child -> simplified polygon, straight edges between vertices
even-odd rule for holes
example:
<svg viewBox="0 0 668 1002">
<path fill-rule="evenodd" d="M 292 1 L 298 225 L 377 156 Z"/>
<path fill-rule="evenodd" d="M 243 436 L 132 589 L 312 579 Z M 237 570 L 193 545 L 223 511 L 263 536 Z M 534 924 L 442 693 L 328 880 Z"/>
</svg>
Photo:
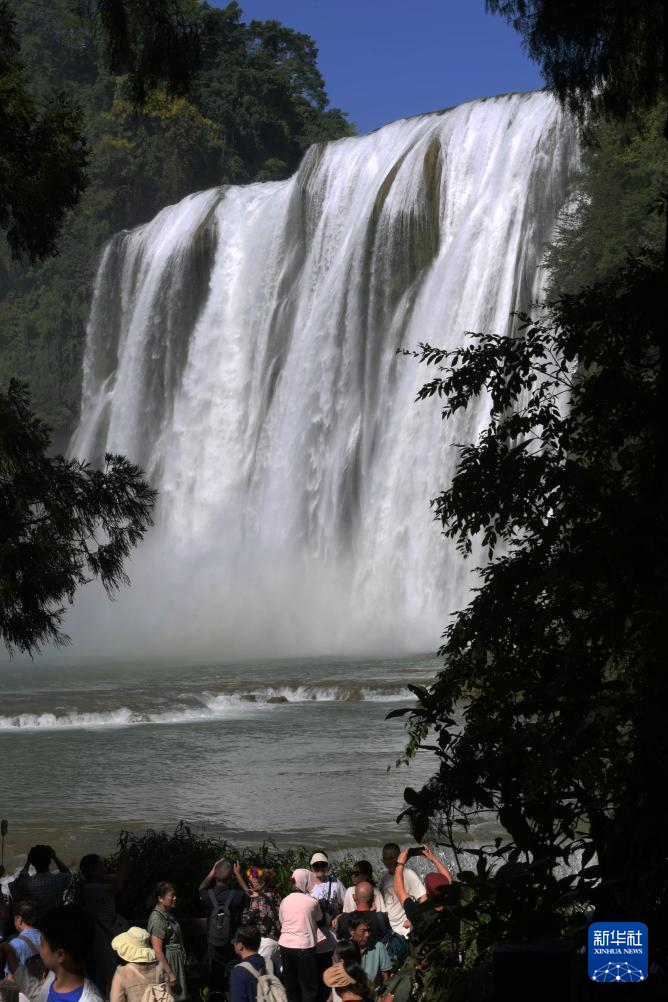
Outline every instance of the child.
<svg viewBox="0 0 668 1002">
<path fill-rule="evenodd" d="M 102 1002 L 102 998 L 93 984 L 84 974 L 84 964 L 92 949 L 94 934 L 94 924 L 89 915 L 78 906 L 59 906 L 46 913 L 40 923 L 41 938 L 40 957 L 48 972 L 43 982 L 31 975 L 25 966 L 17 964 L 15 954 L 6 948 L 5 943 L 0 947 L 14 977 L 14 981 L 20 992 L 33 1002 Z"/>
</svg>

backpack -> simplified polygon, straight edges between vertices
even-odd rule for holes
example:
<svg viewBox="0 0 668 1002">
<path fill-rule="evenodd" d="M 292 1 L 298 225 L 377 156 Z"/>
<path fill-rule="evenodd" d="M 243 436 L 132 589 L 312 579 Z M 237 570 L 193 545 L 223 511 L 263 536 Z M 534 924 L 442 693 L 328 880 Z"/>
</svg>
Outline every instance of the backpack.
<svg viewBox="0 0 668 1002">
<path fill-rule="evenodd" d="M 288 1002 L 287 992 L 284 986 L 274 973 L 272 961 L 266 958 L 265 963 L 267 970 L 267 974 L 261 974 L 253 965 L 245 961 L 238 965 L 253 974 L 257 981 L 257 1002 Z"/>
<path fill-rule="evenodd" d="M 316 898 L 320 906 L 323 915 L 329 924 L 333 918 L 341 912 L 343 903 L 339 896 L 338 891 L 333 891 L 334 882 L 334 878 L 329 876 L 327 882 L 327 890 L 326 897 L 324 894 Z"/>
<path fill-rule="evenodd" d="M 141 1002 L 173 1002 L 173 995 L 167 983 L 163 982 L 158 984 L 148 985 L 142 997 Z"/>
<path fill-rule="evenodd" d="M 212 908 L 209 916 L 208 923 L 207 937 L 209 944 L 215 947 L 223 946 L 229 943 L 232 931 L 232 923 L 231 914 L 227 902 L 227 895 L 221 907 L 214 891 L 211 888 L 208 893 L 211 899 Z"/>
</svg>

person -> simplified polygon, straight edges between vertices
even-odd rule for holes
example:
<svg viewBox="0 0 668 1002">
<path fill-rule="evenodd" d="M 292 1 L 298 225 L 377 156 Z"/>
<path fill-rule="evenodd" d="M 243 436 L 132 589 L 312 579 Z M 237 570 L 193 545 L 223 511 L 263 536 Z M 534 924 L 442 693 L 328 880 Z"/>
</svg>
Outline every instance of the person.
<svg viewBox="0 0 668 1002">
<path fill-rule="evenodd" d="M 84 880 L 83 891 L 83 904 L 110 939 L 127 930 L 129 922 L 116 912 L 115 898 L 126 882 L 129 871 L 129 855 L 126 849 L 119 854 L 118 870 L 114 875 L 106 872 L 102 858 L 96 854 L 87 854 L 80 860 L 79 869 Z"/>
<path fill-rule="evenodd" d="M 371 986 L 362 967 L 353 960 L 344 960 L 336 963 L 324 972 L 323 979 L 326 986 L 336 992 L 341 1002 L 373 1002 L 374 994 Z"/>
<path fill-rule="evenodd" d="M 382 850 L 382 858 L 387 871 L 380 883 L 380 889 L 385 900 L 388 917 L 394 933 L 407 939 L 410 932 L 410 924 L 408 920 L 402 903 L 395 890 L 394 877 L 400 852 L 400 846 L 396 843 L 387 843 Z M 405 860 L 402 865 L 404 886 L 408 896 L 419 901 L 426 901 L 426 888 L 416 872 L 405 866 Z"/>
<path fill-rule="evenodd" d="M 0 941 L 6 939 L 10 933 L 10 929 L 13 924 L 11 917 L 11 908 L 0 887 Z"/>
<path fill-rule="evenodd" d="M 158 960 L 156 952 L 152 947 L 148 931 L 139 927 L 133 927 L 115 936 L 111 943 L 114 950 L 123 963 L 117 966 L 111 983 L 110 1002 L 142 1002 L 150 986 L 168 986 L 168 973 Z M 170 993 L 168 989 L 160 994 L 166 996 Z"/>
<path fill-rule="evenodd" d="M 388 980 L 393 964 L 385 945 L 379 940 L 370 935 L 370 917 L 372 913 L 355 912 L 350 915 L 348 923 L 348 932 L 350 939 L 359 949 L 361 958 L 360 964 L 374 988 L 378 989 Z"/>
<path fill-rule="evenodd" d="M 339 879 L 329 873 L 329 860 L 326 853 L 319 851 L 311 855 L 310 864 L 315 879 L 310 894 L 319 901 L 323 914 L 330 920 L 342 912 L 346 889 Z"/>
<path fill-rule="evenodd" d="M 406 870 L 406 863 L 409 857 L 409 848 L 400 853 L 397 859 L 394 876 L 394 889 L 413 931 L 419 936 L 424 933 L 434 919 L 433 911 L 423 911 L 414 899 L 407 888 L 406 876 L 413 871 Z M 427 845 L 423 845 L 421 854 L 436 867 L 437 872 L 428 873 L 425 879 L 426 896 L 424 900 L 428 898 L 437 901 L 443 888 L 453 883 L 453 877 L 448 869 Z M 442 910 L 443 904 L 436 905 L 436 910 Z"/>
<path fill-rule="evenodd" d="M 347 939 L 345 940 L 339 940 L 333 954 L 333 962 L 332 966 L 343 963 L 352 962 L 359 966 L 361 959 L 360 951 L 358 945 Z M 340 998 L 336 989 L 332 987 L 329 1002 L 340 1002 Z M 327 987 L 324 981 L 324 974 L 323 977 L 323 987 Z"/>
<path fill-rule="evenodd" d="M 237 861 L 234 865 L 234 872 L 240 887 L 248 893 L 249 898 L 241 919 L 242 926 L 254 925 L 259 929 L 261 937 L 259 952 L 266 959 L 270 959 L 273 963 L 280 962 L 278 943 L 280 932 L 279 911 L 281 899 L 277 891 L 269 885 L 273 875 L 273 870 L 263 867 L 254 866 L 247 868 L 244 879 L 240 865 Z"/>
<path fill-rule="evenodd" d="M 0 946 L 9 965 L 17 988 L 32 1002 L 102 1002 L 102 997 L 93 983 L 85 975 L 85 965 L 92 949 L 94 934 L 94 922 L 84 909 L 74 905 L 61 905 L 52 909 L 40 919 L 41 929 L 40 957 L 49 974 L 43 980 L 31 974 L 25 964 L 18 965 L 8 943 Z"/>
<path fill-rule="evenodd" d="M 168 976 L 168 982 L 174 998 L 178 1002 L 188 997 L 186 978 L 186 956 L 181 928 L 174 914 L 177 897 L 175 889 L 171 883 L 163 881 L 157 884 L 153 896 L 155 904 L 148 918 L 147 930 L 151 938 L 151 945 Z"/>
<path fill-rule="evenodd" d="M 334 953 L 333 962 L 336 963 L 352 960 L 359 965 L 361 960 L 361 953 L 358 945 L 347 938 L 347 940 L 338 941 Z"/>
<path fill-rule="evenodd" d="M 363 883 L 371 885 L 373 889 L 373 906 L 377 912 L 386 912 L 386 907 L 385 902 L 382 894 L 376 886 L 374 881 L 372 865 L 368 860 L 359 860 L 353 864 L 351 872 L 352 886 L 347 889 L 344 896 L 342 911 L 346 913 L 352 912 L 358 909 L 358 903 L 355 899 L 355 889 L 358 884 Z"/>
<path fill-rule="evenodd" d="M 313 877 L 312 871 L 299 867 L 292 874 L 293 891 L 284 898 L 279 909 L 279 920 L 281 927 L 279 943 L 284 982 L 289 1002 L 317 1002 L 320 994 L 320 987 L 316 949 L 319 927 L 325 924 L 319 903 L 310 893 Z"/>
<path fill-rule="evenodd" d="M 240 962 L 231 969 L 230 979 L 229 1002 L 256 1002 L 257 996 L 257 977 L 250 971 L 246 965 L 250 965 L 260 975 L 268 973 L 265 959 L 258 952 L 261 939 L 260 930 L 255 926 L 242 926 L 234 933 L 233 944 L 234 951 Z"/>
<path fill-rule="evenodd" d="M 241 921 L 242 913 L 248 902 L 247 890 L 229 886 L 233 873 L 233 864 L 225 859 L 216 860 L 211 869 L 199 885 L 199 894 L 200 900 L 208 916 L 207 945 L 210 976 L 210 988 L 212 993 L 224 993 L 227 989 L 227 967 L 234 960 L 233 936 Z"/>
<path fill-rule="evenodd" d="M 26 861 L 14 881 L 9 883 L 8 888 L 12 901 L 30 901 L 36 909 L 37 920 L 52 909 L 63 904 L 64 895 L 70 888 L 72 881 L 71 871 L 59 858 L 52 847 L 38 843 L 29 850 Z M 57 873 L 49 872 L 52 861 L 58 869 Z M 31 866 L 35 869 L 35 875 L 30 875 L 29 871 Z"/>
<path fill-rule="evenodd" d="M 352 915 L 361 913 L 366 916 L 372 938 L 381 941 L 388 939 L 392 932 L 388 917 L 386 912 L 374 910 L 375 899 L 373 886 L 365 882 L 359 882 L 354 889 L 354 901 L 358 908 L 355 913 L 345 912 L 339 916 L 336 925 L 336 932 L 339 939 L 346 939 L 349 935 L 349 923 Z"/>
<path fill-rule="evenodd" d="M 310 895 L 318 900 L 326 923 L 321 929 L 317 939 L 316 948 L 319 976 L 319 995 L 321 1002 L 325 1002 L 327 995 L 322 977 L 323 973 L 332 963 L 333 952 L 336 946 L 337 939 L 334 928 L 337 917 L 341 914 L 345 892 L 345 888 L 341 881 L 329 873 L 329 860 L 326 853 L 319 851 L 311 855 L 310 864 L 314 878 Z"/>
<path fill-rule="evenodd" d="M 29 900 L 15 903 L 13 910 L 13 923 L 16 934 L 8 943 L 10 949 L 14 955 L 17 965 L 26 965 L 29 959 L 34 956 L 39 956 L 41 941 L 40 931 L 36 928 L 37 914 L 34 906 Z M 11 971 L 7 963 L 5 970 L 6 975 Z"/>
</svg>

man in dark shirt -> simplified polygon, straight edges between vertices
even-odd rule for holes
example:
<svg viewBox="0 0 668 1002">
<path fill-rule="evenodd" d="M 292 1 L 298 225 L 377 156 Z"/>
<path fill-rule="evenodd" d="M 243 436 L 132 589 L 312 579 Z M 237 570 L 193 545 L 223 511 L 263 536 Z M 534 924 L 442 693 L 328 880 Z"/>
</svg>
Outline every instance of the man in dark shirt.
<svg viewBox="0 0 668 1002">
<path fill-rule="evenodd" d="M 217 860 L 199 886 L 199 894 L 201 902 L 210 920 L 212 915 L 221 915 L 218 932 L 209 920 L 208 930 L 208 955 L 211 978 L 210 988 L 212 993 L 225 993 L 227 986 L 227 969 L 235 954 L 232 944 L 233 937 L 241 921 L 242 913 L 248 902 L 248 896 L 246 892 L 238 888 L 233 889 L 229 886 L 233 873 L 232 863 L 226 860 Z M 225 918 L 225 912 L 229 912 L 229 923 Z"/>
<path fill-rule="evenodd" d="M 376 911 L 373 906 L 374 900 L 374 888 L 369 882 L 360 882 L 355 886 L 354 897 L 357 912 L 363 913 L 367 916 L 371 938 L 377 941 L 385 941 L 392 931 L 386 912 Z M 336 919 L 336 933 L 338 939 L 349 939 L 348 927 L 351 915 L 356 913 L 343 913 Z"/>
<path fill-rule="evenodd" d="M 64 896 L 70 887 L 72 880 L 71 871 L 58 857 L 52 847 L 40 844 L 32 847 L 28 854 L 26 862 L 14 881 L 9 883 L 8 889 L 13 902 L 28 901 L 35 907 L 38 918 L 54 908 L 62 905 Z M 59 873 L 50 873 L 50 866 L 53 861 Z M 28 875 L 32 864 L 36 872 L 33 876 Z"/>
<path fill-rule="evenodd" d="M 230 976 L 230 1002 L 257 1002 L 257 979 L 253 973 L 242 966 L 243 962 L 249 964 L 261 975 L 267 973 L 265 961 L 258 953 L 261 938 L 260 932 L 256 927 L 248 926 L 242 926 L 235 932 L 233 944 L 234 951 L 240 962 L 233 967 Z"/>
</svg>

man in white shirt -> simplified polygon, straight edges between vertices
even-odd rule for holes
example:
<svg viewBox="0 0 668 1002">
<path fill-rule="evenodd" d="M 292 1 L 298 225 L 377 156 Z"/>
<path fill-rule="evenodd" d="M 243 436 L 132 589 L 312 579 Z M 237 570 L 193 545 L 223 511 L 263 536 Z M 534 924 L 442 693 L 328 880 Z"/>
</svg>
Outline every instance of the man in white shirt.
<svg viewBox="0 0 668 1002">
<path fill-rule="evenodd" d="M 383 862 L 388 872 L 381 878 L 380 889 L 385 901 L 387 913 L 393 932 L 407 938 L 410 933 L 410 927 L 403 907 L 394 887 L 394 876 L 400 851 L 399 845 L 395 843 L 387 843 L 382 850 L 382 856 Z M 423 901 L 427 899 L 426 887 L 416 872 L 406 867 L 404 871 L 404 884 L 407 894 L 412 898 L 418 901 Z"/>
</svg>

